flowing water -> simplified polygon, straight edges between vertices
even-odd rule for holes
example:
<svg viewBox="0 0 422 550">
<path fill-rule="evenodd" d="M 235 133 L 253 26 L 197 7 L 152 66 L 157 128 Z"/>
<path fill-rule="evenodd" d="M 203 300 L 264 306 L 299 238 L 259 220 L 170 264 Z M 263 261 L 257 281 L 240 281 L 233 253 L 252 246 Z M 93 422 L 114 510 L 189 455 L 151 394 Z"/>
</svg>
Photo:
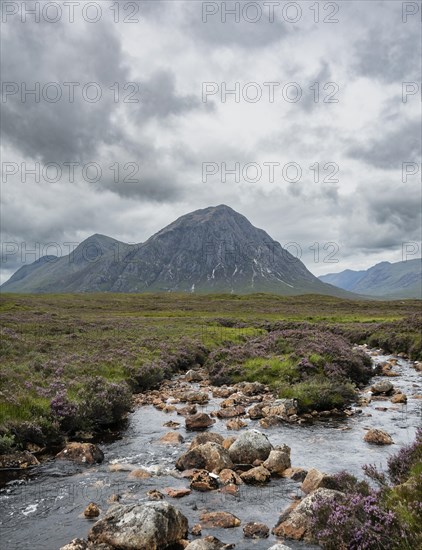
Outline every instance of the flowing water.
<svg viewBox="0 0 422 550">
<path fill-rule="evenodd" d="M 183 418 L 173 413 L 164 413 L 149 405 L 140 407 L 130 415 L 129 427 L 117 441 L 101 444 L 105 457 L 103 464 L 89 467 L 73 465 L 61 461 L 49 460 L 28 472 L 19 472 L 15 479 L 9 479 L 0 490 L 0 550 L 56 550 L 76 537 L 85 538 L 92 523 L 83 516 L 83 510 L 90 501 L 96 502 L 103 511 L 107 509 L 109 496 L 116 493 L 122 495 L 122 504 L 147 501 L 146 491 L 153 489 L 186 487 L 188 483 L 174 468 L 176 458 L 186 449 L 183 445 L 176 447 L 158 444 L 158 439 L 170 430 L 162 425 L 170 420 L 181 422 L 179 431 L 188 443 L 196 434 L 185 431 Z M 358 414 L 345 419 L 318 421 L 308 425 L 284 424 L 265 430 L 255 421 L 249 421 L 249 426 L 266 433 L 273 445 L 285 443 L 291 447 L 291 466 L 314 467 L 329 473 L 346 470 L 363 478 L 361 466 L 369 463 L 384 467 L 388 457 L 400 447 L 413 441 L 416 429 L 421 423 L 421 400 L 415 396 L 422 394 L 422 377 L 407 361 L 400 358 L 394 370 L 400 373 L 399 377 L 390 379 L 396 388 L 407 394 L 408 404 L 394 406 L 387 397 L 385 401 L 373 401 Z M 273 478 L 269 484 L 263 487 L 241 486 L 237 496 L 225 495 L 216 491 L 204 493 L 194 492 L 180 499 L 167 498 L 188 517 L 190 527 L 199 522 L 199 514 L 205 509 L 231 512 L 240 518 L 243 525 L 249 521 L 261 521 L 271 528 L 275 525 L 281 511 L 291 503 L 293 495 L 301 495 L 300 484 L 290 480 Z M 203 529 L 202 536 L 213 534 L 226 543 L 235 543 L 238 550 L 265 550 L 277 542 L 273 534 L 267 539 L 255 541 L 245 539 L 241 527 L 232 529 Z M 391 434 L 395 444 L 388 446 L 369 445 L 362 440 L 366 429 L 372 427 L 380 428 Z M 153 474 L 149 479 L 130 479 L 130 469 L 144 468 Z M 226 436 L 240 433 L 226 430 L 225 421 L 218 421 L 211 429 Z M 290 548 L 317 548 L 308 544 L 288 541 Z M 204 409 L 217 408 L 221 399 L 212 399 Z M 375 363 L 389 360 L 391 356 L 374 356 Z M 118 463 L 120 471 L 112 471 Z M 376 409 L 387 407 L 386 411 Z"/>
</svg>

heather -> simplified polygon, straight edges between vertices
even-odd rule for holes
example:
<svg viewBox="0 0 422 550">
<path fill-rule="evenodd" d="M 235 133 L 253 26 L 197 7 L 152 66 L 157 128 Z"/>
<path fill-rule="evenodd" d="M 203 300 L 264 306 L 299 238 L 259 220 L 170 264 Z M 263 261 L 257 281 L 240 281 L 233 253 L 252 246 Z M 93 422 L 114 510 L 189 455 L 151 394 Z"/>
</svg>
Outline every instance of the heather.
<svg viewBox="0 0 422 550">
<path fill-rule="evenodd" d="M 372 465 L 364 467 L 365 474 L 376 484 L 376 488 L 364 481 L 360 481 L 355 477 L 345 472 L 335 475 L 336 488 L 343 493 L 336 499 L 320 499 L 314 504 L 312 526 L 315 538 L 324 549 L 331 550 L 338 549 L 363 550 L 382 549 L 386 548 L 408 550 L 422 547 L 422 525 L 420 521 L 422 509 L 422 430 L 418 429 L 415 442 L 403 448 L 389 459 L 386 472 L 382 472 Z"/>
<path fill-rule="evenodd" d="M 368 356 L 359 349 L 355 349 L 347 339 L 328 330 L 323 330 L 308 323 L 303 323 L 291 328 L 273 330 L 266 335 L 254 339 L 250 339 L 244 343 L 217 349 L 210 353 L 207 362 L 212 381 L 217 384 L 236 382 L 241 380 L 258 381 L 270 385 L 281 397 L 297 398 L 300 411 L 323 410 L 343 407 L 355 399 L 355 386 L 367 383 L 373 374 L 371 362 Z"/>
<path fill-rule="evenodd" d="M 374 301 L 350 301 L 321 296 L 282 297 L 264 294 L 247 296 L 227 295 L 132 295 L 103 293 L 68 295 L 4 295 L 0 297 L 1 326 L 0 331 L 0 452 L 24 447 L 31 442 L 42 447 L 59 443 L 64 437 L 81 438 L 85 432 L 96 433 L 119 429 L 132 406 L 132 394 L 153 388 L 176 373 L 203 365 L 208 367 L 214 380 L 219 383 L 241 380 L 262 380 L 278 390 L 282 396 L 293 396 L 299 399 L 302 409 L 339 407 L 353 399 L 354 386 L 367 382 L 370 372 L 366 357 L 354 349 L 351 344 L 366 341 L 383 331 L 391 338 L 384 345 L 393 352 L 395 344 L 404 350 L 406 338 L 410 347 L 416 350 L 414 336 L 419 322 L 419 301 L 378 302 Z"/>
</svg>

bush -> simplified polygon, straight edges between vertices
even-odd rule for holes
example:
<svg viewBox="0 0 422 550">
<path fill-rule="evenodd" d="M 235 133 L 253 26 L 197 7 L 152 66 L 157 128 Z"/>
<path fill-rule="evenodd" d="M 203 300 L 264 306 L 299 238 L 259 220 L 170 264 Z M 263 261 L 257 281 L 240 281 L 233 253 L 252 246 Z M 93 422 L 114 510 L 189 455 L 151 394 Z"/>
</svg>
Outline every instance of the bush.
<svg viewBox="0 0 422 550">
<path fill-rule="evenodd" d="M 0 455 L 2 454 L 6 454 L 12 451 L 13 448 L 15 443 L 14 437 L 13 435 L 3 434 L 5 435 L 0 435 Z"/>
<path fill-rule="evenodd" d="M 356 392 L 354 386 L 349 382 L 340 379 L 330 380 L 321 376 L 316 376 L 303 382 L 301 382 L 286 387 L 280 391 L 280 397 L 285 398 L 297 398 L 299 414 L 314 410 L 321 411 L 330 410 L 336 408 L 341 408 L 352 402 L 356 397 Z"/>
<path fill-rule="evenodd" d="M 129 387 L 126 382 L 116 383 L 108 382 L 103 378 L 98 376 L 93 378 L 90 384 L 84 387 L 80 394 L 79 410 L 83 429 L 102 428 L 115 425 L 122 421 L 127 412 L 131 409 L 132 403 L 131 393 Z"/>
</svg>

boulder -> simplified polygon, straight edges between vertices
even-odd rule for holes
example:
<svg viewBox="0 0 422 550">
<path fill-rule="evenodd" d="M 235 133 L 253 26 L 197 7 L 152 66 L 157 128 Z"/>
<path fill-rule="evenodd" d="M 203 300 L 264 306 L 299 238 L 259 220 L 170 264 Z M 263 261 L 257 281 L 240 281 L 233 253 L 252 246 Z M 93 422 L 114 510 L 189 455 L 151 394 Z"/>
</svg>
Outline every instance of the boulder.
<svg viewBox="0 0 422 550">
<path fill-rule="evenodd" d="M 374 395 L 385 394 L 393 393 L 392 392 L 394 388 L 393 385 L 390 381 L 386 380 L 381 380 L 383 381 L 378 382 L 371 387 L 371 390 Z"/>
<path fill-rule="evenodd" d="M 203 376 L 199 371 L 191 370 L 188 370 L 185 375 L 185 380 L 189 382 L 199 382 L 203 380 Z"/>
<path fill-rule="evenodd" d="M 181 401 L 185 401 L 191 404 L 195 403 L 196 404 L 204 404 L 208 403 L 209 399 L 209 397 L 208 393 L 204 392 L 196 391 L 190 391 L 180 395 L 180 397 L 179 397 Z"/>
<path fill-rule="evenodd" d="M 39 462 L 36 457 L 26 450 L 22 452 L 18 452 L 0 455 L 0 469 L 26 469 L 33 466 L 39 465 Z"/>
<path fill-rule="evenodd" d="M 188 451 L 179 457 L 176 462 L 176 468 L 180 470 L 186 470 L 194 468 L 204 469 L 218 474 L 223 469 L 228 468 L 232 468 L 233 464 L 228 451 L 217 443 L 209 442 L 202 445 L 199 445 Z"/>
<path fill-rule="evenodd" d="M 276 475 L 281 475 L 286 469 L 291 467 L 291 463 L 290 456 L 291 449 L 286 445 L 282 447 L 278 448 L 271 450 L 271 451 L 268 457 L 264 462 L 263 465 L 271 474 Z"/>
<path fill-rule="evenodd" d="M 88 539 L 96 544 L 104 543 L 123 550 L 158 550 L 176 543 L 187 535 L 188 529 L 188 519 L 172 505 L 165 501 L 149 502 L 144 504 L 114 505 L 109 509 L 103 518 L 94 524 L 89 533 Z"/>
<path fill-rule="evenodd" d="M 311 519 L 313 515 L 313 505 L 318 498 L 331 499 L 342 498 L 343 494 L 339 491 L 322 488 L 320 488 L 308 495 L 296 505 L 291 506 L 281 517 L 278 524 L 272 531 L 277 537 L 284 537 L 299 540 L 303 539 L 308 540 L 312 540 L 311 525 Z"/>
<path fill-rule="evenodd" d="M 246 414 L 246 410 L 243 406 L 239 405 L 238 405 L 231 407 L 223 408 L 217 411 L 216 416 L 221 419 L 233 418 L 239 416 L 244 415 Z"/>
<path fill-rule="evenodd" d="M 82 539 L 73 539 L 70 543 L 60 548 L 60 550 L 87 550 L 88 548 L 88 542 Z"/>
<path fill-rule="evenodd" d="M 232 461 L 236 464 L 251 464 L 256 460 L 266 460 L 272 450 L 272 446 L 267 437 L 257 430 L 249 430 L 242 433 L 229 448 L 228 452 Z"/>
<path fill-rule="evenodd" d="M 257 522 L 249 522 L 243 527 L 243 531 L 245 538 L 259 539 L 264 538 L 268 538 L 269 534 L 269 528 L 265 524 Z"/>
<path fill-rule="evenodd" d="M 188 488 L 174 488 L 168 487 L 164 489 L 165 493 L 172 498 L 181 498 L 190 494 L 191 490 Z"/>
<path fill-rule="evenodd" d="M 156 489 L 152 489 L 147 492 L 147 496 L 149 500 L 156 501 L 161 500 L 165 497 L 164 496 L 160 491 Z"/>
<path fill-rule="evenodd" d="M 291 550 L 291 548 L 283 544 L 279 543 L 277 543 L 269 548 L 268 550 Z"/>
<path fill-rule="evenodd" d="M 229 449 L 234 442 L 238 438 L 235 436 L 230 436 L 226 438 L 225 438 L 222 445 L 225 449 Z"/>
<path fill-rule="evenodd" d="M 200 518 L 201 523 L 203 527 L 210 528 L 231 528 L 238 527 L 241 523 L 240 519 L 230 513 L 226 512 L 220 512 L 205 512 L 201 513 Z"/>
<path fill-rule="evenodd" d="M 301 486 L 301 489 L 304 493 L 308 494 L 320 488 L 334 489 L 335 483 L 333 477 L 318 470 L 312 467 L 308 472 Z"/>
<path fill-rule="evenodd" d="M 56 459 L 60 459 L 69 460 L 81 464 L 88 464 L 101 463 L 104 459 L 104 455 L 100 448 L 96 445 L 91 443 L 84 443 L 72 442 L 67 444 L 65 448 L 56 455 Z"/>
<path fill-rule="evenodd" d="M 229 420 L 228 420 L 226 424 L 226 428 L 229 430 L 239 430 L 247 426 L 246 422 L 239 418 L 233 418 Z"/>
<path fill-rule="evenodd" d="M 179 445 L 184 442 L 184 438 L 177 432 L 172 431 L 174 432 L 169 432 L 162 436 L 158 441 L 158 443 L 162 444 L 173 445 Z"/>
<path fill-rule="evenodd" d="M 193 449 L 193 448 L 206 443 L 211 442 L 217 443 L 223 445 L 224 440 L 223 436 L 217 433 L 211 432 L 204 432 L 206 433 L 201 433 L 195 436 L 192 441 L 190 445 L 189 449 Z"/>
<path fill-rule="evenodd" d="M 248 416 L 253 420 L 258 420 L 264 417 L 263 408 L 265 407 L 265 403 L 257 403 L 249 408 L 247 412 Z"/>
<path fill-rule="evenodd" d="M 206 470 L 199 470 L 193 474 L 190 484 L 191 489 L 203 492 L 214 490 L 218 489 L 218 483 L 217 479 Z"/>
<path fill-rule="evenodd" d="M 87 518 L 91 518 L 98 517 L 100 514 L 100 510 L 97 504 L 90 502 L 84 511 L 84 516 Z"/>
<path fill-rule="evenodd" d="M 394 403 L 407 403 L 407 398 L 406 394 L 400 393 L 393 395 L 392 399 L 391 397 L 391 402 Z"/>
<path fill-rule="evenodd" d="M 268 390 L 264 384 L 257 382 L 241 382 L 237 384 L 237 386 L 245 395 L 252 396 L 257 395 L 263 393 L 264 393 Z"/>
<path fill-rule="evenodd" d="M 219 474 L 219 478 L 220 482 L 224 485 L 233 484 L 238 485 L 242 484 L 242 481 L 239 475 L 234 471 L 230 469 L 222 469 Z"/>
<path fill-rule="evenodd" d="M 129 479 L 147 479 L 153 476 L 152 475 L 151 473 L 143 469 L 135 469 L 130 472 L 128 476 Z"/>
<path fill-rule="evenodd" d="M 292 468 L 287 468 L 284 472 L 283 470 L 282 477 L 283 477 L 294 480 L 295 481 L 304 481 L 308 472 L 306 469 L 299 467 L 290 467 Z"/>
<path fill-rule="evenodd" d="M 261 466 L 256 467 L 251 469 L 241 474 L 240 477 L 242 481 L 248 484 L 262 484 L 267 482 L 270 480 L 271 474 L 265 467 Z"/>
<path fill-rule="evenodd" d="M 215 537 L 213 536 L 207 536 L 205 538 L 193 541 L 188 544 L 185 548 L 185 550 L 227 550 L 234 547 L 234 545 L 227 545 Z"/>
<path fill-rule="evenodd" d="M 371 429 L 367 431 L 364 437 L 364 441 L 370 443 L 378 445 L 388 445 L 394 443 L 390 435 L 386 432 L 382 430 L 378 429 Z"/>
<path fill-rule="evenodd" d="M 183 416 L 187 417 L 193 415 L 194 415 L 197 413 L 197 409 L 196 405 L 190 405 L 177 409 L 177 414 Z"/>
<path fill-rule="evenodd" d="M 199 430 L 205 430 L 216 422 L 212 419 L 209 415 L 205 413 L 197 413 L 187 416 L 185 419 L 185 423 L 187 431 L 188 430 L 194 431 Z"/>
<path fill-rule="evenodd" d="M 281 416 L 281 417 L 294 415 L 298 413 L 297 406 L 297 401 L 293 399 L 278 399 L 273 402 L 262 409 L 263 414 L 266 416 Z"/>
</svg>

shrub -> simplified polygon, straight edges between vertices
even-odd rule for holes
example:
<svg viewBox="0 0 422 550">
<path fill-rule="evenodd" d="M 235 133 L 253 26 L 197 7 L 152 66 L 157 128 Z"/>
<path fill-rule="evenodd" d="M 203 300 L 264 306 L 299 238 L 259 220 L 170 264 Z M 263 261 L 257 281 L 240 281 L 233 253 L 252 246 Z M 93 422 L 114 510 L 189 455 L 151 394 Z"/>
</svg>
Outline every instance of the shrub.
<svg viewBox="0 0 422 550">
<path fill-rule="evenodd" d="M 99 428 L 112 426 L 122 421 L 125 415 L 130 409 L 132 404 L 131 393 L 126 382 L 116 383 L 108 382 L 103 378 L 98 376 L 93 378 L 89 385 L 84 386 L 80 394 L 80 407 L 83 429 Z"/>
<path fill-rule="evenodd" d="M 15 439 L 13 435 L 3 434 L 5 435 L 0 435 L 0 455 L 2 454 L 6 454 L 12 451 L 13 448 L 15 443 Z"/>
<path fill-rule="evenodd" d="M 350 403 L 356 398 L 356 392 L 354 386 L 349 382 L 340 379 L 330 380 L 321 375 L 310 378 L 306 381 L 291 385 L 284 388 L 280 391 L 280 397 L 287 398 L 295 398 L 298 402 L 298 412 L 303 413 L 313 410 L 322 411 L 337 408 L 341 408 Z"/>
</svg>

